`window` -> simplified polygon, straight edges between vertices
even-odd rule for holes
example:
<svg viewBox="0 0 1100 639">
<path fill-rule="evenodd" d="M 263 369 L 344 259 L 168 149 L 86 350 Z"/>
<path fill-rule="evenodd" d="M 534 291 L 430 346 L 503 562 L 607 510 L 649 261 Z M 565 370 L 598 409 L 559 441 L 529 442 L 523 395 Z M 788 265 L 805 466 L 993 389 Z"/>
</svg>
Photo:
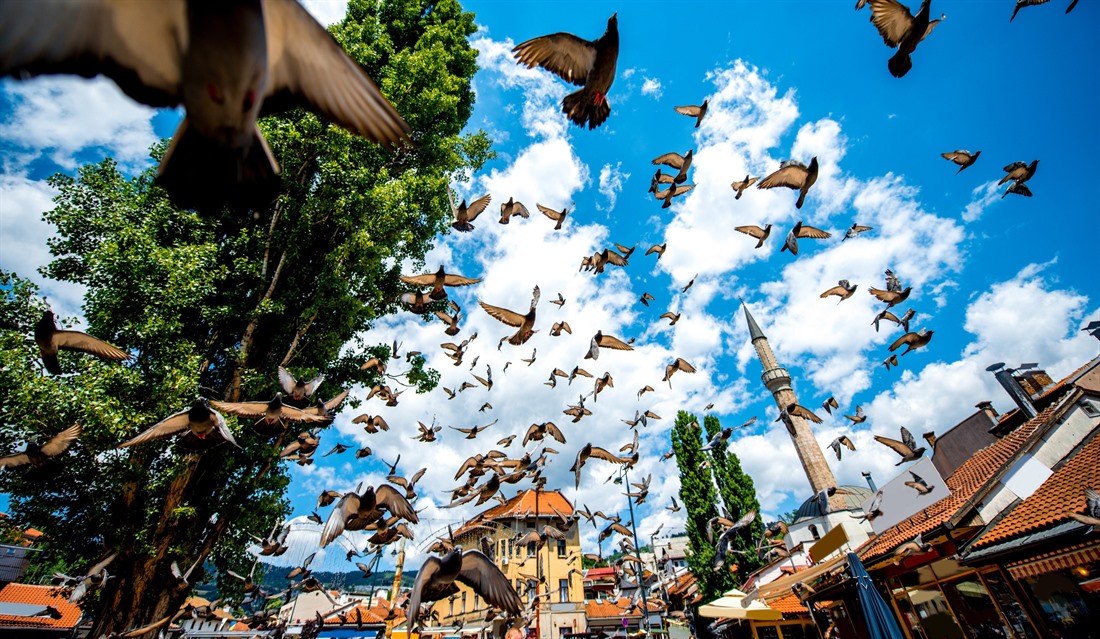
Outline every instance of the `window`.
<svg viewBox="0 0 1100 639">
<path fill-rule="evenodd" d="M 563 540 L 557 540 L 557 556 L 560 558 L 565 558 L 567 554 L 566 540 L 562 539 Z"/>
<path fill-rule="evenodd" d="M 559 579 L 559 602 L 564 603 L 569 602 L 569 579 Z"/>
<path fill-rule="evenodd" d="M 502 557 L 508 556 L 506 554 L 506 541 L 503 539 L 500 540 L 499 556 Z"/>
<path fill-rule="evenodd" d="M 527 544 L 527 557 L 535 557 L 535 548 L 536 544 L 532 542 Z"/>
<path fill-rule="evenodd" d="M 453 618 L 454 614 L 454 600 L 453 598 L 449 598 L 449 605 L 448 616 Z"/>
<path fill-rule="evenodd" d="M 461 613 L 465 615 L 466 609 L 466 600 L 467 594 L 468 593 L 464 592 L 461 595 Z"/>
<path fill-rule="evenodd" d="M 814 540 L 819 540 L 821 537 L 816 525 L 810 524 L 808 528 Z"/>
<path fill-rule="evenodd" d="M 527 591 L 528 603 L 531 603 L 534 599 L 536 595 L 537 591 L 537 582 L 532 579 L 527 581 Z"/>
<path fill-rule="evenodd" d="M 507 542 L 508 548 L 508 554 L 514 556 L 515 556 L 514 539 L 509 538 Z"/>
</svg>

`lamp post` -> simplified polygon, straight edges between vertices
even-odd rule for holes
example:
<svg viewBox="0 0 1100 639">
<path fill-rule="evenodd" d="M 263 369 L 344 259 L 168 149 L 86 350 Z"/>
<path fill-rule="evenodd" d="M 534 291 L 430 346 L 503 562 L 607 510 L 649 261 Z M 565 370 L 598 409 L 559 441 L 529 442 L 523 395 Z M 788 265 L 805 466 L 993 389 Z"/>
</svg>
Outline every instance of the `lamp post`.
<svg viewBox="0 0 1100 639">
<path fill-rule="evenodd" d="M 647 595 L 644 572 L 645 568 L 643 564 L 639 564 L 639 585 L 642 597 L 643 621 L 640 625 L 640 629 L 644 626 L 646 633 L 650 630 L 648 606 L 647 601 Z M 636 541 L 638 538 L 633 508 L 633 500 L 628 496 L 627 500 L 631 521 L 632 536 Z M 628 493 L 630 484 L 629 480 L 628 467 L 624 466 L 622 472 Z"/>
</svg>

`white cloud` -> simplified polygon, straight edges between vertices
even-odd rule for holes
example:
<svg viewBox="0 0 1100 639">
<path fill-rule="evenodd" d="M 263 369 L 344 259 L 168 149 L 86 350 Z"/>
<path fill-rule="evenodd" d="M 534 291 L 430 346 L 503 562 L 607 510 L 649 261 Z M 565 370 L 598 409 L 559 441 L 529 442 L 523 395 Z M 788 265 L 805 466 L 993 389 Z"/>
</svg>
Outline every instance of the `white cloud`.
<svg viewBox="0 0 1100 639">
<path fill-rule="evenodd" d="M 318 22 L 326 26 L 333 24 L 341 20 L 346 16 L 347 10 L 347 0 L 302 0 L 302 4 Z"/>
<path fill-rule="evenodd" d="M 21 149 L 20 158 L 25 162 L 34 159 L 26 154 L 43 155 L 66 170 L 74 170 L 77 165 L 76 153 L 100 150 L 101 155 L 114 157 L 125 170 L 135 172 L 150 165 L 149 148 L 158 139 L 153 130 L 151 121 L 156 111 L 127 98 L 113 82 L 102 77 L 89 80 L 70 77 L 43 77 L 24 82 L 5 81 L 0 85 L 12 104 L 12 114 L 0 128 L 0 138 Z M 14 170 L 9 165 L 4 170 Z"/>
<path fill-rule="evenodd" d="M 987 208 L 1001 199 L 997 180 L 993 180 L 976 187 L 972 190 L 971 196 L 971 200 L 965 208 L 962 214 L 962 219 L 966 222 L 972 222 L 979 219 Z"/>
<path fill-rule="evenodd" d="M 618 196 L 622 191 L 625 183 L 630 177 L 630 173 L 623 173 L 621 169 L 622 163 L 620 162 L 613 167 L 610 163 L 606 164 L 601 168 L 599 176 L 599 191 L 607 200 L 607 206 L 598 206 L 601 210 L 605 210 L 609 211 L 614 209 Z"/>
<path fill-rule="evenodd" d="M 655 99 L 659 99 L 663 96 L 662 84 L 659 80 L 645 76 L 641 91 L 642 94 L 652 97 Z"/>
</svg>

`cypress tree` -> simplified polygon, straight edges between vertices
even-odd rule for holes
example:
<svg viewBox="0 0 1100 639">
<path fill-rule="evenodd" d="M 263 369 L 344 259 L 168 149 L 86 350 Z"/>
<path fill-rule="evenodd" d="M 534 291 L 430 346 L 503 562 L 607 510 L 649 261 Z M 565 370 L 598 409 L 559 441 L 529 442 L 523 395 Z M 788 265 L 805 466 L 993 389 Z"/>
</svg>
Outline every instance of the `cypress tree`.
<svg viewBox="0 0 1100 639">
<path fill-rule="evenodd" d="M 739 459 L 728 447 L 728 442 L 721 442 L 710 451 L 714 476 L 721 499 L 732 520 L 736 521 L 752 509 L 758 512 L 760 508 L 752 478 L 741 469 Z M 756 553 L 756 549 L 763 532 L 763 522 L 759 517 L 738 534 L 730 545 L 730 550 L 740 551 L 744 553 L 736 555 L 737 561 L 729 560 L 729 564 L 736 563 L 738 567 L 738 581 L 742 582 L 754 571 L 763 565 Z M 722 428 L 719 418 L 708 414 L 704 420 L 704 428 L 708 439 L 714 437 Z"/>
</svg>

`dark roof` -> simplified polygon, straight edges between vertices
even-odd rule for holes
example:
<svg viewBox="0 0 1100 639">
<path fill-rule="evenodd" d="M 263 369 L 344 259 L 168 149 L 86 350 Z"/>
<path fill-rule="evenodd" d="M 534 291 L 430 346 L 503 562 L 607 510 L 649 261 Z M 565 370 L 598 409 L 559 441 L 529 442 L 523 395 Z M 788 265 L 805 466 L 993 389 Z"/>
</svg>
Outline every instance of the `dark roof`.
<svg viewBox="0 0 1100 639">
<path fill-rule="evenodd" d="M 742 301 L 743 308 L 750 334 L 750 341 L 754 341 L 759 338 L 765 338 L 765 336 L 750 313 L 746 304 Z"/>
</svg>

